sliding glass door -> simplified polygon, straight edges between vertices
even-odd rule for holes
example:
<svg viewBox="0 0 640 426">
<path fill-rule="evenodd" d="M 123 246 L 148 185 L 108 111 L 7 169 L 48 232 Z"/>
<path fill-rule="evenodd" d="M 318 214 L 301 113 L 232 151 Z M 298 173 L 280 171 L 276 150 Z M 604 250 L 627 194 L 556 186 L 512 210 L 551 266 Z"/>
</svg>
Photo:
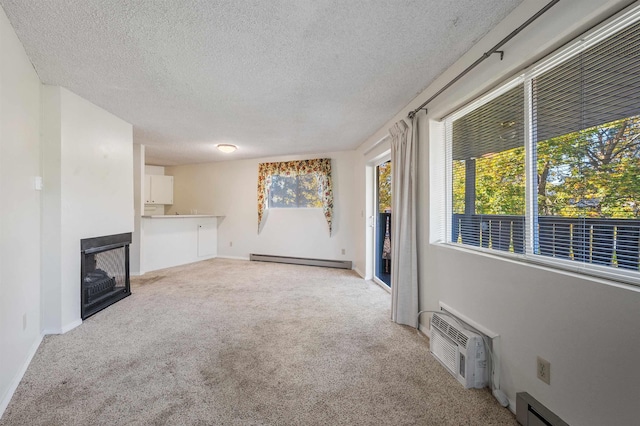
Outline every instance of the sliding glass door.
<svg viewBox="0 0 640 426">
<path fill-rule="evenodd" d="M 391 174 L 391 162 L 387 161 L 376 166 L 376 186 L 375 239 L 374 262 L 374 275 L 376 280 L 391 288 L 391 231 L 392 215 L 391 211 L 392 197 Z"/>
</svg>

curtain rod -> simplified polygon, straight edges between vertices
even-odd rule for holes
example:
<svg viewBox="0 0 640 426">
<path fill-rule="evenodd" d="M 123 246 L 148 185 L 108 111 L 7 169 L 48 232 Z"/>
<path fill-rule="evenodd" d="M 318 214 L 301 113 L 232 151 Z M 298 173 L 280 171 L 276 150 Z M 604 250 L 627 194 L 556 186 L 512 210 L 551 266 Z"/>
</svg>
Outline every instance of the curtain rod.
<svg viewBox="0 0 640 426">
<path fill-rule="evenodd" d="M 534 15 L 504 38 L 490 50 L 486 52 L 477 60 L 444 86 L 437 92 L 417 108 L 409 112 L 408 116 L 411 120 L 422 109 L 426 110 L 425 106 L 462 78 L 469 72 L 486 59 L 496 53 L 500 53 L 500 59 L 502 60 L 505 52 L 499 49 L 529 25 L 553 6 L 561 0 L 552 0 Z"/>
</svg>

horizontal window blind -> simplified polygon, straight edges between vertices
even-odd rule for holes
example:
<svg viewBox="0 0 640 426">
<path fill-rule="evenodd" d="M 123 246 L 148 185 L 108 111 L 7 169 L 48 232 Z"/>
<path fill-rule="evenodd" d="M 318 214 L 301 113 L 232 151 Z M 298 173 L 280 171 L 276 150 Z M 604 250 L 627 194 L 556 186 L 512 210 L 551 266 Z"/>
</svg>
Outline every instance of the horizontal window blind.
<svg viewBox="0 0 640 426">
<path fill-rule="evenodd" d="M 454 160 L 463 160 L 483 157 L 495 153 L 506 151 L 510 149 L 524 146 L 524 98 L 523 85 L 521 84 L 502 94 L 453 122 L 453 132 L 452 147 Z"/>
<path fill-rule="evenodd" d="M 536 116 L 535 128 L 538 140 L 544 140 L 628 117 L 640 115 L 640 104 L 637 100 L 640 96 L 640 53 L 638 46 L 640 39 L 640 24 L 636 24 L 603 41 L 534 79 L 533 88 L 534 112 Z"/>
</svg>

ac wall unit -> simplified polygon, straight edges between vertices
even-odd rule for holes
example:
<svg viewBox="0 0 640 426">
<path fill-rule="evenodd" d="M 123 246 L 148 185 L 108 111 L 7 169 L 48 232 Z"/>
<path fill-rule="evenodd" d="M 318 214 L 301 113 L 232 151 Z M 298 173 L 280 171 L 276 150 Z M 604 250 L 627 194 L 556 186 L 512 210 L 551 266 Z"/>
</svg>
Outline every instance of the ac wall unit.
<svg viewBox="0 0 640 426">
<path fill-rule="evenodd" d="M 430 351 L 439 362 L 461 383 L 467 388 L 482 388 L 488 385 L 488 369 L 485 345 L 481 335 L 462 328 L 453 320 L 444 315 L 433 313 L 431 320 L 431 326 Z"/>
</svg>

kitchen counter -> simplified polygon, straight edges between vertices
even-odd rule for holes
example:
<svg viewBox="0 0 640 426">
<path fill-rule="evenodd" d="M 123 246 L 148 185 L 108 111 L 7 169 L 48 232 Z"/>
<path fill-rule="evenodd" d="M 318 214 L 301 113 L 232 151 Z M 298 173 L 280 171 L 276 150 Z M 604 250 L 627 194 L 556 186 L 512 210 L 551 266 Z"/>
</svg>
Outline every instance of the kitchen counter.
<svg viewBox="0 0 640 426">
<path fill-rule="evenodd" d="M 217 225 L 222 216 L 208 215 L 149 215 L 141 217 L 141 233 L 144 243 L 141 249 L 140 268 L 140 273 L 142 273 L 199 261 L 216 257 L 217 253 Z"/>
</svg>

